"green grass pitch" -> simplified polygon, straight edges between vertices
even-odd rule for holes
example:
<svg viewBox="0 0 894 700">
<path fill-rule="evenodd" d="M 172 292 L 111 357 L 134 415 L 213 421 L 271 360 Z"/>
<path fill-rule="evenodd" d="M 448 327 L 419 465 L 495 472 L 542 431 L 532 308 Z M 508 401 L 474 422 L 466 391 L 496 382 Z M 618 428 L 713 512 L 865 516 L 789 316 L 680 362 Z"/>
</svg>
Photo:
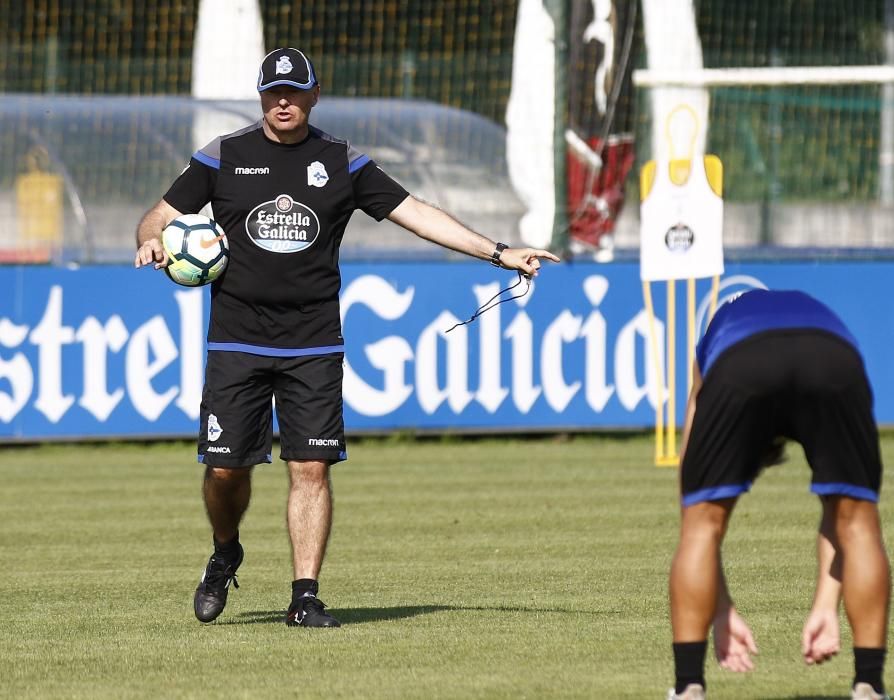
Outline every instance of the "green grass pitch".
<svg viewBox="0 0 894 700">
<path fill-rule="evenodd" d="M 241 529 L 246 556 L 226 611 L 215 624 L 203 626 L 193 618 L 191 596 L 210 551 L 210 536 L 200 496 L 201 471 L 190 443 L 7 447 L 0 451 L 0 698 L 663 698 L 672 680 L 666 577 L 677 535 L 676 470 L 653 467 L 650 435 L 526 439 L 354 440 L 348 461 L 334 469 L 335 521 L 319 594 L 345 626 L 338 630 L 287 628 L 281 621 L 290 593 L 289 545 L 284 531 L 285 469 L 279 462 L 256 469 L 253 502 Z M 736 509 L 724 553 L 732 594 L 754 629 L 760 651 L 756 670 L 750 675 L 730 675 L 708 661 L 708 682 L 712 698 L 845 698 L 852 673 L 849 636 L 843 623 L 844 653 L 826 665 L 808 669 L 799 658 L 800 629 L 811 601 L 818 502 L 807 492 L 809 473 L 797 446 L 789 462 L 764 474 Z M 886 489 L 881 504 L 888 542 L 894 525 Z M 883 437 L 884 462 L 894 465 L 894 436 Z"/>
</svg>

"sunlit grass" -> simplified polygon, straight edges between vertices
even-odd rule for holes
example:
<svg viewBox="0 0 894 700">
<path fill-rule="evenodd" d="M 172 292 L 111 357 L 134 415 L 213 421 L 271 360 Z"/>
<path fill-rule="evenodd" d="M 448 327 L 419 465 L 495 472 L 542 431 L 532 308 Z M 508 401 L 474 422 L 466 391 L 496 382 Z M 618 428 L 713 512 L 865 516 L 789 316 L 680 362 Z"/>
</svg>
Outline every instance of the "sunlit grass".
<svg viewBox="0 0 894 700">
<path fill-rule="evenodd" d="M 288 628 L 280 621 L 290 596 L 289 548 L 284 529 L 285 471 L 278 463 L 257 468 L 252 505 L 241 530 L 246 557 L 227 609 L 216 624 L 203 626 L 192 617 L 191 596 L 210 550 L 210 536 L 200 496 L 200 469 L 189 444 L 51 446 L 0 450 L 0 556 L 5 567 L 0 585 L 0 697 L 101 698 L 662 698 L 673 677 L 665 579 L 677 536 L 676 471 L 653 467 L 648 436 L 609 437 L 354 441 L 348 461 L 335 468 L 335 524 L 319 593 L 345 625 L 337 631 Z M 845 654 L 820 668 L 805 668 L 799 657 L 800 630 L 812 593 L 818 503 L 807 491 L 809 474 L 798 449 L 790 463 L 765 473 L 737 508 L 724 552 L 733 596 L 755 631 L 761 652 L 755 673 L 735 677 L 708 664 L 708 680 L 713 698 L 845 698 L 852 671 L 847 633 Z M 881 505 L 888 534 L 892 524 L 885 496 Z M 888 463 L 894 455 L 894 440 L 882 443 Z"/>
</svg>

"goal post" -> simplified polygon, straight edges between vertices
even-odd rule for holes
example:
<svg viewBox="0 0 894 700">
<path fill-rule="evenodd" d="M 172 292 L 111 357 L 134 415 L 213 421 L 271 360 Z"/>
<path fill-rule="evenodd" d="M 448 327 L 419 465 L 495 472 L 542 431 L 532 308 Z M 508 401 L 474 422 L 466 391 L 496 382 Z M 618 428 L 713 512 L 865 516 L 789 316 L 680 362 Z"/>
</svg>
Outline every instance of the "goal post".
<svg viewBox="0 0 894 700">
<path fill-rule="evenodd" d="M 638 69 L 633 75 L 640 115 L 637 125 L 637 144 L 641 163 L 658 157 L 652 136 L 661 115 L 649 111 L 657 96 L 682 90 L 703 90 L 708 99 L 704 151 L 718 154 L 735 178 L 725 186 L 725 248 L 743 249 L 766 246 L 817 250 L 825 248 L 889 248 L 894 246 L 894 217 L 889 216 L 894 200 L 894 65 L 747 67 L 668 70 L 660 68 Z"/>
<path fill-rule="evenodd" d="M 639 88 L 678 87 L 692 87 L 705 88 L 729 86 L 752 87 L 774 87 L 808 85 L 821 86 L 894 83 L 894 66 L 882 65 L 862 66 L 771 67 L 757 68 L 711 68 L 674 70 L 644 69 L 635 70 L 633 74 L 634 85 Z"/>
</svg>

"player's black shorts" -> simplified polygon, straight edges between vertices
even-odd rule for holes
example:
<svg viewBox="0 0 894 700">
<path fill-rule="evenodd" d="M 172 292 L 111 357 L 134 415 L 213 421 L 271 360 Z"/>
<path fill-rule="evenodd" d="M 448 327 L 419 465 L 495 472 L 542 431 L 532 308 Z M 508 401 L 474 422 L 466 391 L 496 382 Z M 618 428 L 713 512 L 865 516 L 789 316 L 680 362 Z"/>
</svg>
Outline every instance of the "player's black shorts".
<svg viewBox="0 0 894 700">
<path fill-rule="evenodd" d="M 881 479 L 881 464 L 878 435 L 872 408 L 873 398 L 860 354 L 849 344 L 835 335 L 818 330 L 774 330 L 752 336 L 726 350 L 709 370 L 696 400 L 696 411 L 681 467 L 682 505 L 734 497 L 748 491 L 761 469 L 761 463 L 778 436 L 801 443 L 812 471 L 811 491 L 819 495 L 843 495 L 877 502 Z"/>
<path fill-rule="evenodd" d="M 273 411 L 272 400 L 274 396 L 280 435 L 280 457 L 284 460 L 322 460 L 337 462 L 347 458 L 344 433 L 342 391 L 343 353 L 301 357 L 271 357 L 231 351 L 208 351 L 201 409 L 198 448 L 199 461 L 212 466 L 239 467 L 272 461 Z"/>
</svg>

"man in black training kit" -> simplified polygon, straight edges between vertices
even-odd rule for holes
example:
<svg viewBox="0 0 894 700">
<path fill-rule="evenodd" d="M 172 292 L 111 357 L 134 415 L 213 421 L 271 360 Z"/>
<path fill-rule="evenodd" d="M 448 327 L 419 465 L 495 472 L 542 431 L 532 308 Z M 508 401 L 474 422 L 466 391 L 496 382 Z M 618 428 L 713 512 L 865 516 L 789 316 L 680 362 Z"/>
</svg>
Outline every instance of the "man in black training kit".
<svg viewBox="0 0 894 700">
<path fill-rule="evenodd" d="M 856 342 L 837 314 L 802 292 L 752 290 L 721 306 L 698 346 L 684 432 L 680 474 L 682 517 L 680 539 L 669 578 L 676 681 L 668 700 L 702 700 L 705 696 L 704 666 L 709 628 L 713 625 L 715 654 L 722 668 L 740 672 L 751 670 L 757 649 L 750 628 L 734 609 L 721 564 L 721 543 L 738 496 L 748 491 L 763 467 L 780 462 L 785 439 L 800 442 L 812 472 L 811 491 L 821 497 L 822 513 L 817 540 L 818 574 L 813 604 L 802 631 L 802 654 L 807 665 L 825 662 L 840 650 L 838 610 L 842 596 L 853 635 L 855 675 L 851 691 L 852 700 L 881 700 L 886 697 L 883 682 L 891 578 L 877 508 L 882 470 L 871 390 Z"/>
<path fill-rule="evenodd" d="M 205 382 L 201 407 L 198 459 L 206 465 L 202 492 L 213 532 L 214 549 L 195 594 L 194 607 L 198 620 L 209 623 L 221 613 L 243 557 L 238 528 L 250 501 L 252 466 L 272 460 L 272 396 L 276 403 L 281 439 L 281 458 L 287 462 L 290 482 L 286 522 L 292 549 L 294 577 L 286 624 L 313 627 L 339 627 L 318 597 L 318 581 L 332 520 L 330 466 L 346 457 L 342 409 L 343 341 L 340 328 L 338 251 L 347 223 L 356 208 L 380 221 L 385 217 L 431 242 L 529 276 L 537 274 L 541 258 L 558 261 L 548 250 L 506 247 L 468 229 L 437 208 L 417 200 L 350 144 L 310 126 L 308 118 L 321 93 L 311 61 L 295 48 L 279 48 L 266 55 L 261 65 L 258 84 L 263 117 L 257 123 L 216 139 L 196 153 L 162 199 L 144 215 L 138 226 L 135 266 L 164 267 L 168 261 L 159 238 L 164 227 L 179 214 L 199 212 L 210 201 L 215 218 L 227 234 L 231 255 L 225 275 L 213 283 Z"/>
</svg>

